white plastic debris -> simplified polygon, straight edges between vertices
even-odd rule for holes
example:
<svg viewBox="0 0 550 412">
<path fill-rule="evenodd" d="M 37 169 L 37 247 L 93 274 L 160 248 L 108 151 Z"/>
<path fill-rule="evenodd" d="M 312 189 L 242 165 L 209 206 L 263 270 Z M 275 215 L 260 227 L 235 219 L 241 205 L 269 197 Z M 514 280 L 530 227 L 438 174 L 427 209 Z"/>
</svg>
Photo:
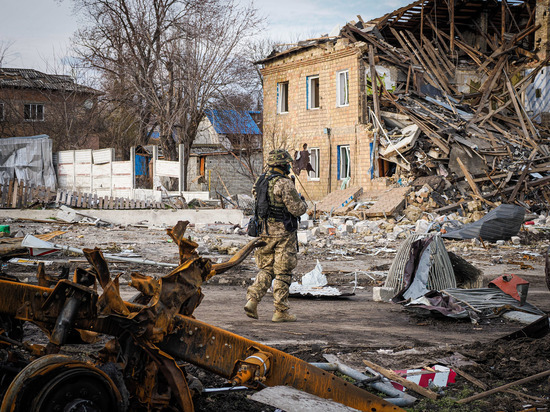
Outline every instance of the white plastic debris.
<svg viewBox="0 0 550 412">
<path fill-rule="evenodd" d="M 322 266 L 317 259 L 317 264 L 313 270 L 303 275 L 302 280 L 302 285 L 312 287 L 321 287 L 327 285 L 328 282 L 326 276 L 322 272 Z"/>
</svg>

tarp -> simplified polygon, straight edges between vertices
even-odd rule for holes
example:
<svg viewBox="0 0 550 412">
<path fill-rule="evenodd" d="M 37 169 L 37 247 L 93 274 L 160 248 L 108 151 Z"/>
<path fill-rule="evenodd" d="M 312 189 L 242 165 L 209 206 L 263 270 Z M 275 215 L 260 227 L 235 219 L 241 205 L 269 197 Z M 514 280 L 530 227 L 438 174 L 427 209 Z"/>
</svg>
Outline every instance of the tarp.
<svg viewBox="0 0 550 412">
<path fill-rule="evenodd" d="M 480 238 L 484 241 L 488 241 L 507 240 L 518 233 L 524 220 L 525 210 L 523 207 L 511 204 L 502 204 L 485 215 L 484 217 L 477 221 L 442 235 L 443 238 L 458 239 L 467 239 Z"/>
<path fill-rule="evenodd" d="M 28 137 L 0 138 L 0 184 L 6 184 L 11 180 L 16 179 L 20 181 L 28 183 L 34 186 L 44 186 L 55 190 L 56 186 L 56 176 L 52 159 L 52 141 L 46 134 Z"/>
</svg>

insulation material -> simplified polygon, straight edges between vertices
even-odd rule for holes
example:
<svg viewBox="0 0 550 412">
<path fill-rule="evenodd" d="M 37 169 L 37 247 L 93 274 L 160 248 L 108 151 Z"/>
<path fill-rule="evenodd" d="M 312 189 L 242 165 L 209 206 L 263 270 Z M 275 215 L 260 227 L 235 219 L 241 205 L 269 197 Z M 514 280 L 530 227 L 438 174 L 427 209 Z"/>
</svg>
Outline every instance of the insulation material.
<svg viewBox="0 0 550 412">
<path fill-rule="evenodd" d="M 52 189 L 56 189 L 56 177 L 52 159 L 52 140 L 46 135 L 39 135 L 28 137 L 17 137 L 0 139 L 0 184 L 6 184 L 11 180 L 15 179 L 26 182 L 35 186 L 44 186 Z"/>
</svg>

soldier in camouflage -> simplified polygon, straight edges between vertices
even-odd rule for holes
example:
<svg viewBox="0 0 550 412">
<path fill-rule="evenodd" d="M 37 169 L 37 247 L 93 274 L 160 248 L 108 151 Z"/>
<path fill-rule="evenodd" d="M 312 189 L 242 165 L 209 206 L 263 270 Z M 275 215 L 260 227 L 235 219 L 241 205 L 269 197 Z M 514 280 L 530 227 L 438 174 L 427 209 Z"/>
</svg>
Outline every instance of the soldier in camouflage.
<svg viewBox="0 0 550 412">
<path fill-rule="evenodd" d="M 286 150 L 279 149 L 270 152 L 268 157 L 266 177 L 270 177 L 268 189 L 269 209 L 266 227 L 261 235 L 262 240 L 267 244 L 263 247 L 256 249 L 255 254 L 256 263 L 260 271 L 256 277 L 255 282 L 247 289 L 247 302 L 244 309 L 248 317 L 258 319 L 257 306 L 273 282 L 273 295 L 275 311 L 271 321 L 276 322 L 291 322 L 296 321 L 296 316 L 289 313 L 289 288 L 292 277 L 292 270 L 297 266 L 297 252 L 298 248 L 296 232 L 298 217 L 305 213 L 307 209 L 307 205 L 303 197 L 299 195 L 289 175 L 293 159 Z"/>
</svg>

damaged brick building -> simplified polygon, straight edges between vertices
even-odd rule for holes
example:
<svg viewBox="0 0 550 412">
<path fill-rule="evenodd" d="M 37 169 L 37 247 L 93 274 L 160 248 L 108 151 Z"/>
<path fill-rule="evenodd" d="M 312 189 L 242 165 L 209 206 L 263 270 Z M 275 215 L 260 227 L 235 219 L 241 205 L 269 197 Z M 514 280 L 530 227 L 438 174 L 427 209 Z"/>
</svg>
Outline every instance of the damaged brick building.
<svg viewBox="0 0 550 412">
<path fill-rule="evenodd" d="M 364 191 L 380 190 L 399 180 L 436 175 L 447 180 L 447 187 L 456 186 L 472 190 L 475 196 L 496 201 L 512 200 L 525 188 L 543 187 L 546 181 L 548 146 L 548 116 L 550 101 L 546 84 L 547 74 L 550 1 L 465 1 L 421 0 L 370 21 L 365 21 L 358 15 L 358 21 L 349 23 L 336 32 L 314 39 L 305 40 L 282 52 L 274 52 L 260 62 L 264 79 L 264 153 L 282 145 L 294 154 L 308 145 L 314 171 L 301 172 L 300 181 L 314 201 L 341 187 L 363 187 Z M 472 182 L 464 178 L 464 169 L 469 170 Z M 538 176 L 525 176 L 527 169 Z M 549 195 L 545 192 L 538 196 L 544 200 Z M 376 83 L 370 80 L 376 71 Z"/>
</svg>

